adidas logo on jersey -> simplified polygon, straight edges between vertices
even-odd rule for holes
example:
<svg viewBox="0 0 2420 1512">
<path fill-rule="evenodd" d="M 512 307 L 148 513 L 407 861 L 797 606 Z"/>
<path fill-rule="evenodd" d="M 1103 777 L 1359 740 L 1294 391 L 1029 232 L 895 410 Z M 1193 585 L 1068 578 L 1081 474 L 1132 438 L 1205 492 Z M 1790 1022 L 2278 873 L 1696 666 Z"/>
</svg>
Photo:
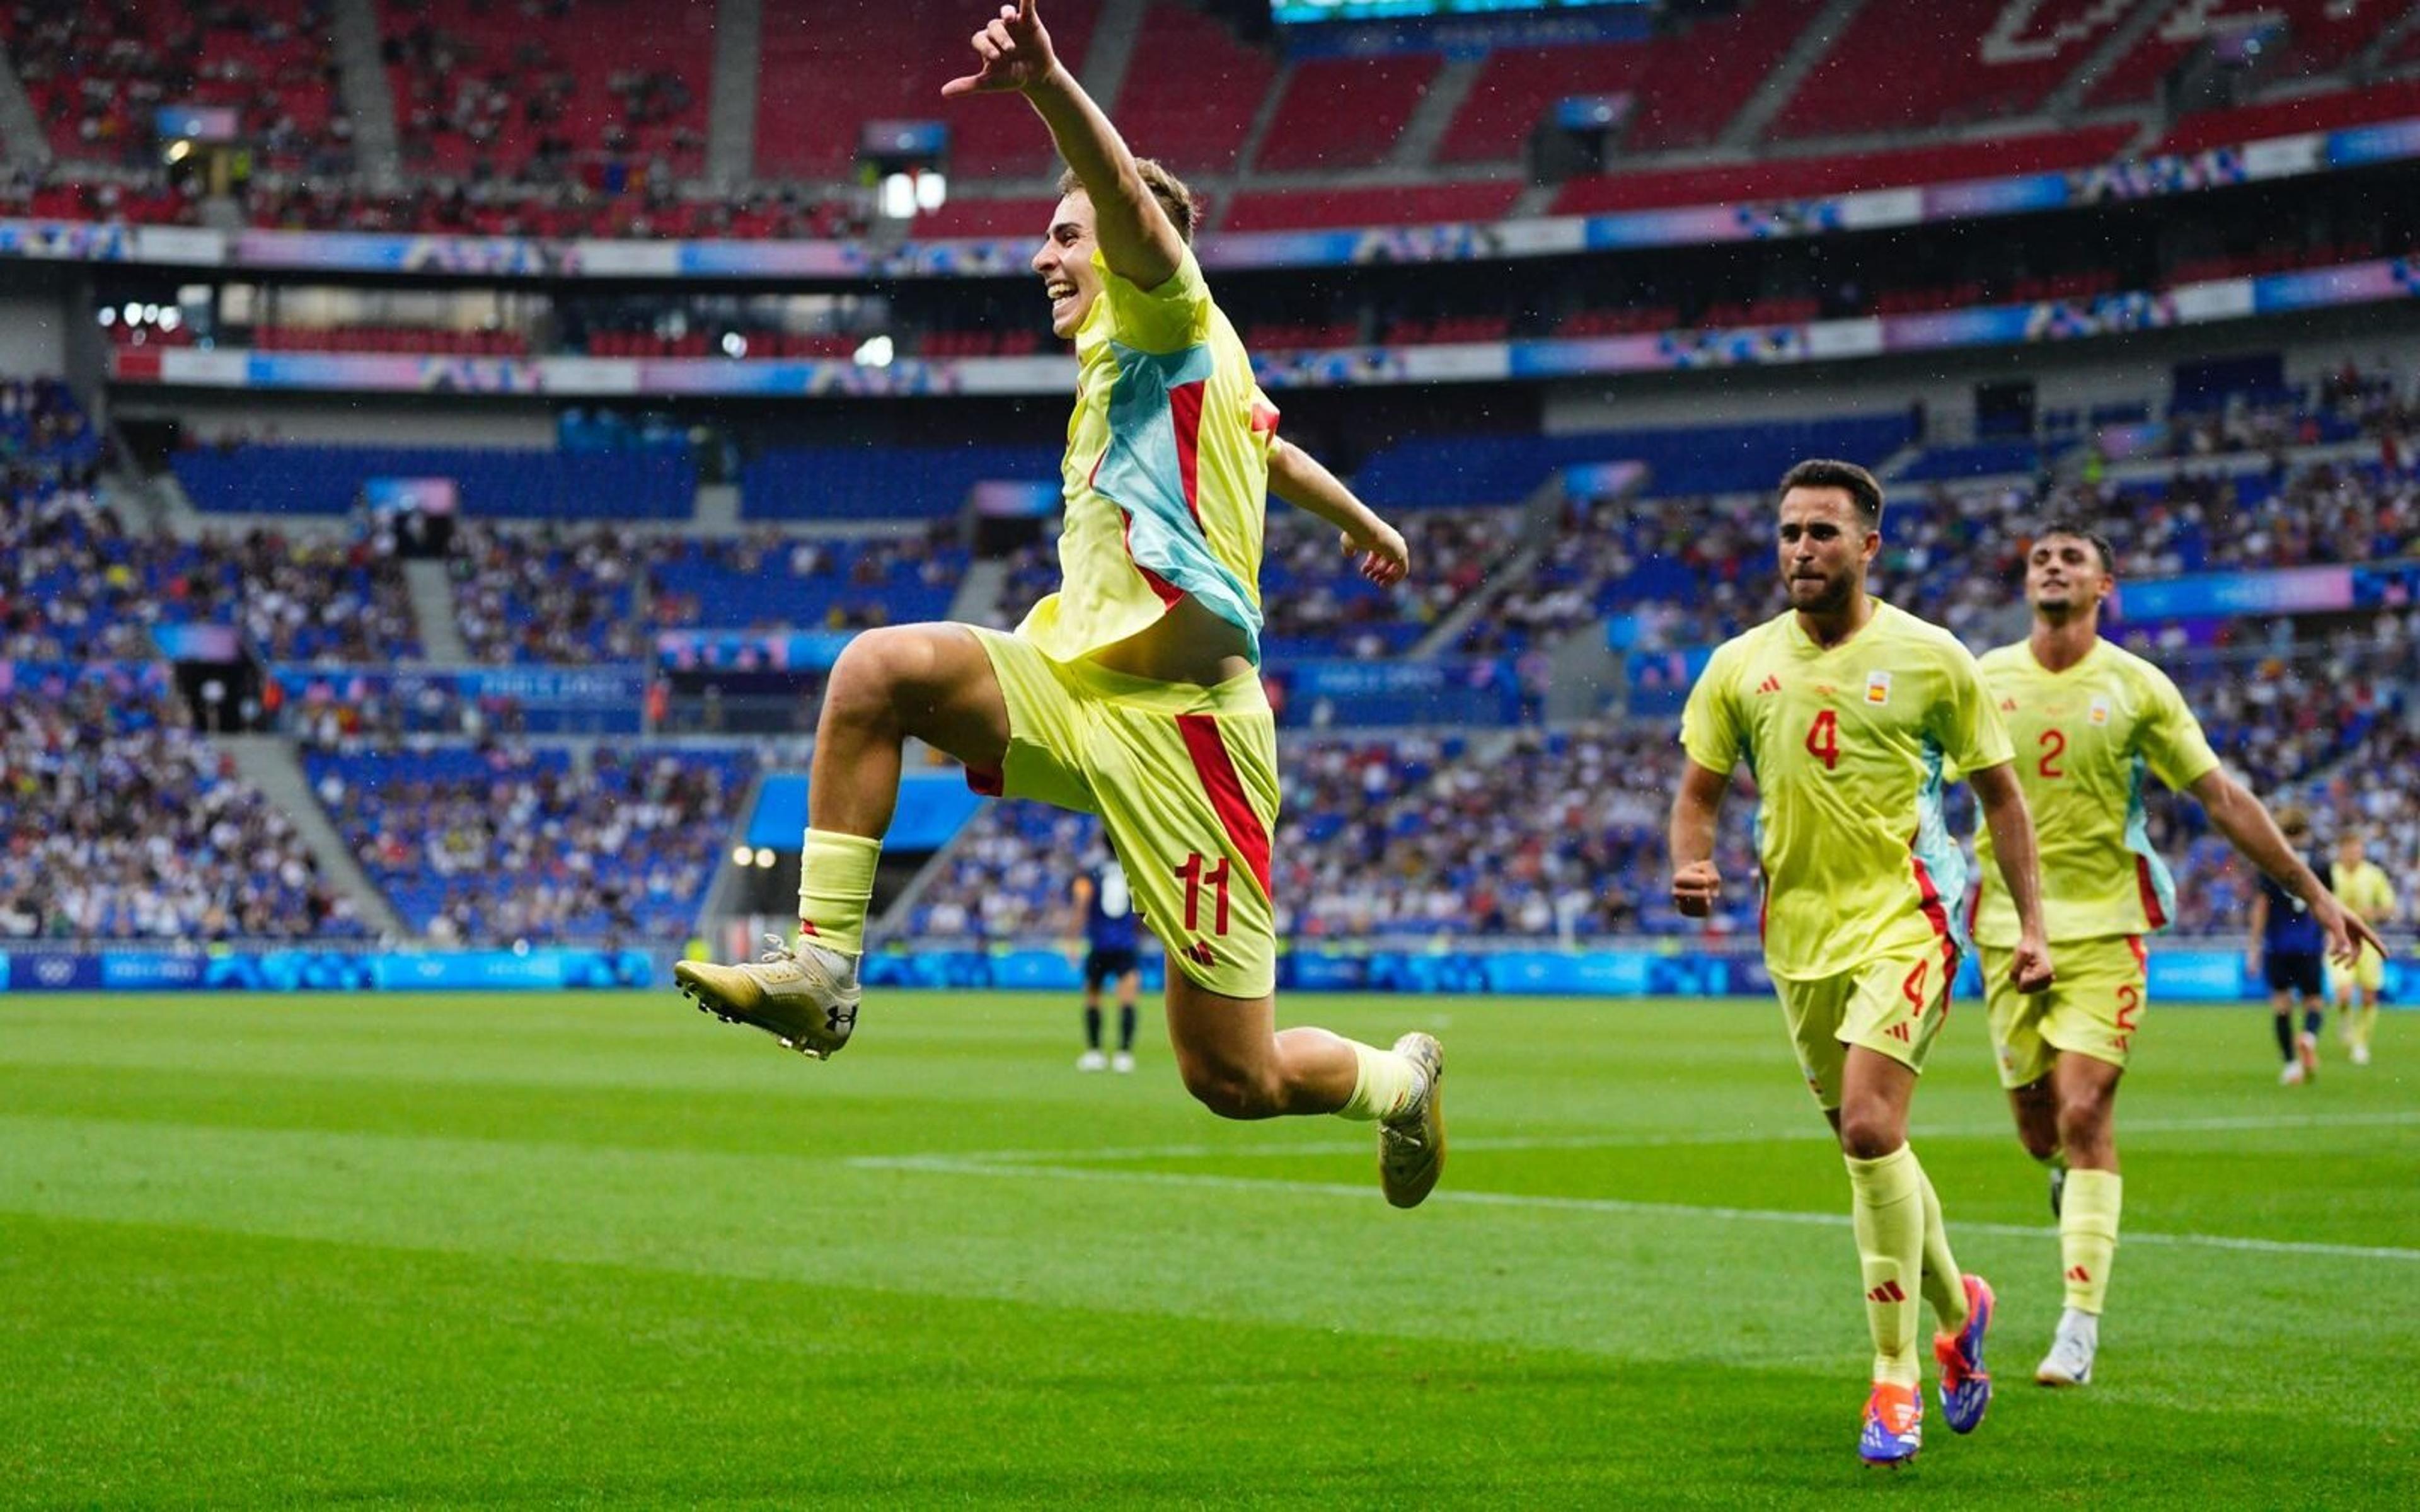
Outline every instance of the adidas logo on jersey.
<svg viewBox="0 0 2420 1512">
<path fill-rule="evenodd" d="M 1769 673 L 1755 690 L 1757 694 L 1761 695 L 1778 692 L 1782 687 L 1777 677 Z"/>
</svg>

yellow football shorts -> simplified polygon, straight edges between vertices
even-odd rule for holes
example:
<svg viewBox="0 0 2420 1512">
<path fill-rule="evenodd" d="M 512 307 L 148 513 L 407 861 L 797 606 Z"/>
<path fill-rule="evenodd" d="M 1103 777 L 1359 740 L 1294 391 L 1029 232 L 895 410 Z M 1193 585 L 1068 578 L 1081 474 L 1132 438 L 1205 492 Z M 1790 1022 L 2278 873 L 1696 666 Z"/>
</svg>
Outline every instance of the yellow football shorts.
<svg viewBox="0 0 2420 1512">
<path fill-rule="evenodd" d="M 2048 991 L 2032 995 L 2020 994 L 2007 980 L 2013 949 L 1983 948 L 1988 1023 L 2001 1079 L 2009 1089 L 2027 1086 L 2049 1074 L 2058 1052 L 2079 1053 L 2125 1069 L 2147 1001 L 2147 959 L 2140 935 L 2055 942 L 2052 949 L 2057 977 Z"/>
<path fill-rule="evenodd" d="M 1100 817 L 1142 915 L 1185 976 L 1209 992 L 1247 999 L 1269 995 L 1275 989 L 1276 947 L 1269 866 L 1280 805 L 1273 715 L 1256 672 L 1212 686 L 1156 682 L 1114 672 L 1089 662 L 1060 664 L 1015 635 L 969 625 L 985 651 L 1004 697 L 1011 737 L 1000 773 L 969 772 L 970 785 L 990 795 L 1032 798 Z"/>
<path fill-rule="evenodd" d="M 1882 957 L 1831 977 L 1797 980 L 1776 978 L 1774 983 L 1807 1084 L 1823 1111 L 1838 1111 L 1842 1102 L 1842 1078 L 1847 1047 L 1856 1044 L 1888 1057 L 1921 1073 L 1928 1052 L 1947 1018 L 1959 955 L 1955 944 L 1944 938 L 1920 951 Z"/>
<path fill-rule="evenodd" d="M 2357 985 L 2366 990 L 2374 998 L 2383 988 L 2385 958 L 2376 949 L 2364 945 L 2355 966 L 2347 969 L 2330 960 L 2327 969 L 2333 998 L 2339 1003 L 2347 1000 L 2353 986 Z"/>
</svg>

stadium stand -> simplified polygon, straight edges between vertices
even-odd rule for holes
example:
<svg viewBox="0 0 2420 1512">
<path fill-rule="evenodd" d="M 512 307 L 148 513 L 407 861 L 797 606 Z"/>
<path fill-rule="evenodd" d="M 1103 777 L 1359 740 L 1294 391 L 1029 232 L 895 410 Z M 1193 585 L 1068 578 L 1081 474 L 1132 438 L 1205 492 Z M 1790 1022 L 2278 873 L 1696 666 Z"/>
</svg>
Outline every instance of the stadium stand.
<svg viewBox="0 0 2420 1512">
<path fill-rule="evenodd" d="M 647 519 L 683 518 L 693 510 L 697 471 L 684 445 L 637 442 L 611 450 L 514 450 L 444 447 L 356 446 L 247 442 L 178 452 L 171 459 L 172 471 L 196 507 L 209 513 L 344 515 L 358 506 L 365 482 L 375 477 L 456 479 L 463 514 L 472 517 Z"/>
<path fill-rule="evenodd" d="M 755 770 L 749 749 L 603 745 L 584 763 L 563 747 L 491 744 L 369 751 L 307 752 L 304 766 L 313 789 L 367 871 L 414 930 L 441 943 L 501 944 L 686 938 L 722 853 L 732 816 Z"/>
<path fill-rule="evenodd" d="M 335 106 L 326 0 L 212 0 L 196 5 L 163 0 L 119 0 L 110 5 L 63 6 L 13 5 L 0 9 L 0 38 L 57 155 L 70 160 L 148 161 L 155 151 L 154 111 L 163 105 L 217 106 L 238 111 L 240 130 L 272 165 L 300 168 L 307 162 L 343 163 L 351 123 Z"/>
<path fill-rule="evenodd" d="M 1212 210 L 1218 231 L 1228 233 L 1340 226 L 1368 226 L 1494 221 L 1503 218 L 1512 207 L 1522 186 L 1505 179 L 1473 182 L 1321 190 L 1250 190 L 1238 193 Z"/>
<path fill-rule="evenodd" d="M 998 480 L 1047 480 L 1059 477 L 1063 445 L 992 445 L 876 448 L 835 446 L 769 448 L 744 463 L 741 483 L 743 515 L 751 520 L 906 518 L 938 520 L 962 509 L 975 483 Z"/>
<path fill-rule="evenodd" d="M 1969 145 L 1913 147 L 1826 156 L 1775 158 L 1730 165 L 1621 172 L 1575 177 L 1559 192 L 1550 209 L 1557 214 L 1598 214 L 1653 208 L 1762 201 L 1956 181 L 1966 178 L 2084 169 L 2108 162 L 2137 134 L 2133 126 L 2104 126 L 2013 135 L 1993 143 L 1987 158 Z"/>
<path fill-rule="evenodd" d="M 884 6 L 882 25 L 867 27 L 856 17 L 836 25 L 834 9 L 824 0 L 768 0 L 764 8 L 755 144 L 757 170 L 768 177 L 838 179 L 848 177 L 860 147 L 861 128 L 868 121 L 943 119 L 952 131 L 952 157 L 967 174 L 1004 177 L 1030 177 L 1049 169 L 1050 143 L 1030 114 L 1015 101 L 987 97 L 944 102 L 937 92 L 948 73 L 901 65 L 901 58 L 937 59 L 933 69 L 945 69 L 962 55 L 972 25 L 965 7 L 947 0 L 902 0 Z M 1054 47 L 1074 68 L 1086 56 L 1098 0 L 1065 0 L 1047 13 Z"/>
<path fill-rule="evenodd" d="M 1276 173 L 1346 169 L 1374 164 L 1387 155 L 1442 65 L 1441 56 L 1431 53 L 1387 57 L 1307 59 L 1296 63 L 1282 87 L 1272 124 L 1253 163 L 1258 171 Z"/>
<path fill-rule="evenodd" d="M 2407 80 L 2363 88 L 2310 94 L 2270 102 L 2188 114 L 2177 121 L 2161 140 L 2158 151 L 2181 154 L 2293 134 L 2334 130 L 2420 115 L 2420 81 Z"/>
<path fill-rule="evenodd" d="M 648 645 L 634 602 L 633 545 L 627 532 L 604 525 L 566 531 L 498 530 L 474 526 L 457 532 L 450 559 L 459 631 L 474 657 L 484 662 L 504 664 L 571 664 L 639 660 Z"/>
<path fill-rule="evenodd" d="M 479 0 L 382 0 L 380 21 L 382 46 L 403 150 L 411 165 L 447 179 L 583 179 L 599 188 L 617 189 L 659 161 L 673 175 L 693 175 L 702 165 L 712 51 L 713 0 L 550 0 L 501 8 Z"/>
<path fill-rule="evenodd" d="M 1120 128 L 1138 152 L 1161 159 L 1181 175 L 1219 174 L 1233 169 L 1253 120 L 1275 78 L 1278 67 L 1266 53 L 1242 43 L 1220 23 L 1177 4 L 1157 4 L 1147 8 L 1121 94 L 1113 106 Z"/>
<path fill-rule="evenodd" d="M 2027 12 L 2018 35 L 1986 41 L 2012 8 L 2002 0 L 1868 0 L 1772 122 L 1771 135 L 1784 139 L 1840 136 L 2027 116 L 2083 63 L 2118 15 L 2101 0 L 2050 0 Z M 1912 38 L 1928 39 L 1924 47 L 1909 47 Z"/>
<path fill-rule="evenodd" d="M 160 940 L 181 945 L 232 939 L 361 937 L 366 933 L 341 893 L 328 886 L 293 825 L 192 729 L 185 705 L 171 690 L 166 665 L 102 663 L 51 670 L 14 668 L 12 695 L 0 702 L 0 939 Z"/>
<path fill-rule="evenodd" d="M 646 571 L 653 621 L 659 626 L 739 629 L 776 626 L 843 628 L 944 619 L 969 561 L 966 549 L 939 537 L 786 540 L 777 535 L 759 534 L 746 539 L 657 543 L 648 553 Z"/>
<path fill-rule="evenodd" d="M 2306 78 L 2334 71 L 2371 39 L 2402 8 L 2387 0 L 2178 0 L 2149 33 L 2102 75 L 2086 96 L 2086 105 L 2135 103 L 2153 95 L 2164 78 L 2197 50 L 2234 30 L 2281 17 L 2285 35 L 2270 67 L 2279 76 Z"/>
</svg>

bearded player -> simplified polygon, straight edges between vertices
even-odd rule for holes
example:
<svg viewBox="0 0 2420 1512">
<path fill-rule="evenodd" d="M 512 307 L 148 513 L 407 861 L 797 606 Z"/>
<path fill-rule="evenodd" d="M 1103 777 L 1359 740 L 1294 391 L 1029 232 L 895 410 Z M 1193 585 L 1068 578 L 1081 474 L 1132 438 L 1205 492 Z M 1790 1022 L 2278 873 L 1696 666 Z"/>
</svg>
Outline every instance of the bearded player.
<svg viewBox="0 0 2420 1512">
<path fill-rule="evenodd" d="M 1935 1193 L 1906 1137 L 1915 1084 L 1945 1019 L 1964 945 L 1955 908 L 1965 888 L 1965 863 L 1942 814 L 1945 768 L 1966 772 L 1996 840 L 2005 878 L 2024 925 L 2005 970 L 2017 991 L 2039 992 L 2053 979 L 2037 898 L 2033 834 L 2010 763 L 2012 750 L 1971 656 L 1947 631 L 1867 595 L 1864 578 L 1881 545 L 1882 488 L 1863 467 L 1810 459 L 1783 477 L 1778 504 L 1777 554 L 1792 609 L 1718 647 L 1689 696 L 1681 731 L 1687 760 L 1670 826 L 1674 904 L 1686 917 L 1708 915 L 1722 887 L 1712 856 L 1717 819 L 1736 764 L 1745 761 L 1758 786 L 1764 953 L 1806 1080 L 1838 1134 L 1847 1168 L 1874 1363 L 1858 1450 L 1870 1464 L 1910 1460 L 1921 1446 L 1919 1297 L 1933 1310 L 1943 1418 L 1960 1434 L 1978 1427 L 1992 1396 L 1982 1350 L 1994 1303 L 1988 1284 L 1957 1269 Z"/>
<path fill-rule="evenodd" d="M 1259 677 L 1259 571 L 1267 488 L 1339 527 L 1364 577 L 1387 586 L 1408 570 L 1404 542 L 1315 460 L 1283 440 L 1233 327 L 1213 301 L 1190 246 L 1196 202 L 1174 175 L 1134 154 L 1059 59 L 1032 0 L 1023 0 L 972 36 L 978 69 L 945 85 L 944 96 L 1016 91 L 1040 116 L 1070 170 L 1032 268 L 1043 281 L 1055 333 L 1075 343 L 1080 372 L 1063 468 L 1063 590 L 1036 605 L 1013 635 L 948 623 L 874 629 L 853 640 L 833 670 L 819 721 L 802 862 L 799 942 L 744 966 L 681 964 L 677 981 L 714 1014 L 761 1028 L 816 1059 L 846 1044 L 860 1011 L 859 964 L 879 845 L 895 806 L 904 740 L 917 737 L 963 761 L 977 790 L 1096 813 L 1169 962 L 1167 1012 L 1174 1056 L 1187 1088 L 1215 1113 L 1233 1119 L 1325 1113 L 1378 1123 L 1381 1185 L 1395 1206 L 1417 1205 L 1435 1185 L 1444 1159 L 1438 1041 L 1414 1032 L 1385 1051 L 1313 1028 L 1274 1028 L 1275 936 L 1269 873 L 1279 799 L 1273 717 Z"/>
<path fill-rule="evenodd" d="M 2038 825 L 2044 922 L 2060 968 L 2049 991 L 2025 996 L 2002 979 L 2024 933 L 2018 908 L 1986 866 L 1975 927 L 1983 949 L 1991 1036 L 2023 1146 L 2052 1170 L 2053 1204 L 2058 1214 L 2065 1305 L 2037 1381 L 2072 1387 L 2089 1382 L 2118 1232 L 2122 1191 L 2114 1134 L 2114 1101 L 2141 1026 L 2148 988 L 2145 937 L 2164 928 L 2174 913 L 2174 882 L 2148 839 L 2143 792 L 2147 776 L 2194 796 L 2237 850 L 2308 905 L 2339 960 L 2376 936 L 2331 895 L 2255 797 L 2226 773 L 2172 681 L 2152 664 L 2099 637 L 2100 609 L 2115 583 L 2112 546 L 2088 527 L 2064 518 L 2045 523 L 2028 551 L 2024 588 L 2033 617 L 2029 639 L 1988 652 L 1979 664 L 2018 752 L 2015 773 Z M 1983 836 L 1978 853 L 1989 859 L 1995 837 Z"/>
</svg>

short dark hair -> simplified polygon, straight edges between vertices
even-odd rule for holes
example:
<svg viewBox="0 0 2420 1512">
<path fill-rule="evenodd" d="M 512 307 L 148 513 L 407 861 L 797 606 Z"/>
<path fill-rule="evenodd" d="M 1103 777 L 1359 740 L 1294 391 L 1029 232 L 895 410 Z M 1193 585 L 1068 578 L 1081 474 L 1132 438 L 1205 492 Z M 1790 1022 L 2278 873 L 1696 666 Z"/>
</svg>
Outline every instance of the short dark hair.
<svg viewBox="0 0 2420 1512">
<path fill-rule="evenodd" d="M 2104 573 L 2113 577 L 2117 574 L 2114 548 L 2110 539 L 2079 517 L 2058 516 L 2043 521 L 2035 531 L 2032 539 L 2037 542 L 2055 535 L 2066 535 L 2089 543 L 2097 551 Z"/>
<path fill-rule="evenodd" d="M 1180 178 L 1155 159 L 1139 158 L 1135 161 L 1143 181 L 1169 218 L 1183 241 L 1191 244 L 1201 212 L 1201 202 L 1193 191 Z M 1063 172 L 1057 185 L 1061 196 L 1081 192 L 1091 198 L 1091 192 L 1072 168 Z"/>
<path fill-rule="evenodd" d="M 1843 460 L 1819 458 L 1803 460 L 1792 467 L 1781 478 L 1777 500 L 1795 488 L 1839 488 L 1849 493 L 1869 531 L 1878 529 L 1884 507 L 1883 486 L 1869 470 Z"/>
</svg>

